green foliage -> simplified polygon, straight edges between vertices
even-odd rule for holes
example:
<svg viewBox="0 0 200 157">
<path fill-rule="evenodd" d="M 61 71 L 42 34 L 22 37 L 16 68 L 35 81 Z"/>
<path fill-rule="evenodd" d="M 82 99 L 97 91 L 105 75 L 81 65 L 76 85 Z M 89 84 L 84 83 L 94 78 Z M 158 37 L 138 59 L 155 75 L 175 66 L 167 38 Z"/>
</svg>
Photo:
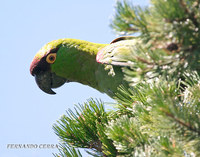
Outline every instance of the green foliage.
<svg viewBox="0 0 200 157">
<path fill-rule="evenodd" d="M 111 24 L 111 27 L 118 32 L 120 32 L 120 34 L 128 34 L 140 32 L 146 32 L 146 30 L 147 22 L 144 16 L 149 13 L 147 9 L 142 9 L 142 8 L 138 6 L 134 6 L 130 3 L 126 3 L 126 1 L 123 2 L 125 3 L 121 3 L 120 1 L 117 1 L 116 5 L 116 9 L 117 11 L 115 16 Z"/>
<path fill-rule="evenodd" d="M 95 101 L 91 99 L 86 103 L 82 105 L 76 105 L 75 109 L 75 113 L 70 109 L 68 110 L 67 115 L 63 115 L 57 123 L 52 128 L 56 131 L 55 132 L 59 137 L 61 141 L 61 143 L 66 143 L 75 147 L 86 148 L 91 149 L 93 154 L 97 156 L 101 156 L 103 151 L 104 154 L 115 154 L 116 150 L 112 143 L 105 134 L 105 126 L 108 122 L 108 116 L 106 112 L 105 111 L 103 103 L 100 101 Z M 62 147 L 61 149 L 65 148 L 66 147 Z M 104 142 L 103 144 L 101 143 Z M 104 150 L 102 149 L 105 148 Z M 69 149 L 64 149 L 67 150 Z"/>
<path fill-rule="evenodd" d="M 195 64 L 200 61 L 199 54 L 199 39 L 200 35 L 199 28 L 200 19 L 199 8 L 199 2 L 195 0 L 151 0 L 152 5 L 147 8 L 133 7 L 130 2 L 124 1 L 122 2 L 118 1 L 116 7 L 116 11 L 111 27 L 118 32 L 128 34 L 137 33 L 138 39 L 138 44 L 133 45 L 133 52 L 130 57 L 120 58 L 118 61 L 124 60 L 129 63 L 130 67 L 128 68 L 123 68 L 123 71 L 126 75 L 126 80 L 134 84 L 144 79 L 148 80 L 157 76 L 162 75 L 173 77 L 178 79 L 183 77 L 182 75 L 186 70 L 190 69 L 198 71 L 200 70 L 198 64 Z M 123 25 L 126 24 L 126 27 Z M 138 31 L 131 31 L 136 30 Z"/>
<path fill-rule="evenodd" d="M 60 143 L 59 150 L 59 155 L 57 154 L 52 154 L 56 157 L 82 157 L 82 156 L 79 150 L 77 150 L 73 147 L 71 147 L 65 143 L 61 144 Z"/>
<path fill-rule="evenodd" d="M 142 83 L 133 89 L 130 94 L 130 89 L 121 88 L 119 95 L 126 95 L 128 91 L 130 97 L 135 100 L 132 111 L 132 117 L 129 118 L 125 117 L 126 118 L 119 117 L 116 121 L 112 121 L 108 128 L 109 137 L 113 140 L 116 147 L 120 151 L 128 153 L 129 155 L 140 156 L 144 153 L 148 153 L 145 155 L 154 156 L 182 156 L 185 154 L 183 153 L 192 154 L 195 152 L 197 156 L 199 155 L 200 129 L 200 121 L 199 113 L 200 109 L 199 100 L 199 95 L 197 94 L 195 96 L 188 93 L 188 89 L 192 93 L 196 93 L 199 88 L 199 83 L 194 83 L 193 81 L 193 86 L 189 86 L 185 87 L 185 91 L 181 91 L 181 86 L 177 87 L 177 81 L 166 81 L 163 77 L 148 84 Z M 127 100 L 123 97 L 118 97 L 119 101 L 130 109 L 129 98 Z M 139 145 L 135 148 L 133 144 L 138 144 L 140 141 L 144 142 L 141 148 Z M 195 74 L 190 74 L 193 78 L 197 76 L 196 81 L 199 77 L 196 72 Z M 131 152 L 127 151 L 126 148 L 131 149 Z M 190 101 L 186 101 L 188 96 Z M 138 154 L 138 150 L 140 150 L 141 154 Z M 189 84 L 185 82 L 181 82 L 184 84 Z M 124 147 L 119 147 L 119 146 L 127 145 Z M 118 132 L 115 135 L 114 132 Z M 129 140 L 125 140 L 128 137 Z M 115 143 L 119 141 L 121 143 Z M 123 132 L 122 130 L 127 130 Z M 188 81 L 188 78 L 185 79 Z M 134 138 L 137 137 L 138 139 Z M 129 145 L 132 144 L 133 146 Z"/>
<path fill-rule="evenodd" d="M 138 36 L 133 40 L 138 40 L 138 44 L 133 45 L 131 55 L 118 59 L 124 61 L 128 67 L 122 67 L 124 77 L 130 84 L 130 88 L 120 86 L 115 98 L 117 102 L 114 106 L 115 109 L 109 112 L 105 112 L 104 105 L 101 101 L 90 100 L 83 105 L 76 106 L 75 112 L 69 111 L 54 125 L 54 129 L 61 141 L 60 156 L 81 156 L 79 152 L 73 147 L 83 148 L 87 148 L 88 152 L 94 156 L 116 156 L 123 157 L 135 156 L 139 157 L 148 156 L 152 157 L 183 156 L 191 157 L 200 156 L 200 67 L 199 65 L 200 57 L 199 53 L 200 49 L 199 45 L 200 34 L 199 30 L 200 26 L 200 1 L 196 0 L 152 0 L 150 6 L 145 8 L 134 6 L 129 1 L 117 1 L 116 10 L 111 26 L 117 33 L 124 34 L 135 34 Z"/>
<path fill-rule="evenodd" d="M 121 116 L 121 117 L 114 121 L 114 120 L 109 123 L 107 131 L 108 136 L 114 141 L 115 142 L 113 142 L 117 149 L 119 153 L 117 154 L 122 155 L 130 155 L 134 152 L 135 148 L 139 147 L 143 147 L 145 143 L 148 143 L 147 137 L 148 135 L 142 133 L 139 127 L 140 125 L 136 124 L 139 122 L 134 119 L 135 118 L 130 118 L 126 116 Z"/>
</svg>

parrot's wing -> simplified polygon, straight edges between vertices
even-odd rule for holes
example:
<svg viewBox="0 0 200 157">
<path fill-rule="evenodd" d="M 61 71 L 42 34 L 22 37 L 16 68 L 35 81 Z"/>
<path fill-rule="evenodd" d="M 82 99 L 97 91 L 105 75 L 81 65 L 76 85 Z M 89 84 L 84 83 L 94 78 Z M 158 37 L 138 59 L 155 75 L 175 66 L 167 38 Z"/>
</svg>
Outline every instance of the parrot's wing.
<svg viewBox="0 0 200 157">
<path fill-rule="evenodd" d="M 128 64 L 127 62 L 133 54 L 132 53 L 136 44 L 139 44 L 138 39 L 137 41 L 136 37 L 128 36 L 124 36 L 126 37 L 121 37 L 114 40 L 107 46 L 103 48 L 97 53 L 96 60 L 99 63 L 111 65 L 120 66 L 129 66 L 129 62 Z"/>
<path fill-rule="evenodd" d="M 124 36 L 126 37 L 121 37 L 114 40 L 108 45 L 105 47 L 99 50 L 97 54 L 96 59 L 97 62 L 105 65 L 105 70 L 109 70 L 108 74 L 114 76 L 115 74 L 114 68 L 115 66 L 126 67 L 131 67 L 133 64 L 134 63 L 130 61 L 133 59 L 134 59 L 134 50 L 139 43 L 140 45 L 140 41 L 138 38 L 131 36 Z"/>
<path fill-rule="evenodd" d="M 115 43 L 119 41 L 126 40 L 131 40 L 137 38 L 133 36 L 121 36 L 123 37 L 119 37 L 111 41 L 110 44 Z"/>
</svg>

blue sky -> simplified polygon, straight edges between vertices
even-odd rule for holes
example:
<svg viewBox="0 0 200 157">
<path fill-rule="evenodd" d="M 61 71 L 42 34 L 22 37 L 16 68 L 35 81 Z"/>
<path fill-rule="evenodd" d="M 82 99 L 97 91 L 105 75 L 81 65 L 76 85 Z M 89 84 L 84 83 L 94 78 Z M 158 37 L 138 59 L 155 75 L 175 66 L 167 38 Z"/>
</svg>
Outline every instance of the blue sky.
<svg viewBox="0 0 200 157">
<path fill-rule="evenodd" d="M 55 90 L 57 94 L 52 96 L 44 93 L 37 86 L 34 79 L 30 74 L 29 67 L 32 60 L 37 51 L 46 43 L 52 40 L 63 38 L 75 38 L 100 43 L 108 43 L 114 39 L 116 35 L 109 26 L 114 10 L 115 0 L 28 0 L 8 0 L 0 2 L 0 17 L 1 21 L 0 30 L 0 41 L 1 45 L 0 49 L 1 59 L 0 64 L 1 80 L 0 103 L 0 157 L 36 157 L 52 156 L 52 153 L 56 153 L 57 149 L 8 149 L 7 144 L 58 144 L 58 137 L 53 133 L 52 126 L 68 108 L 73 108 L 74 104 L 83 103 L 90 97 L 99 98 L 106 102 L 114 102 L 109 97 L 89 87 L 76 83 L 69 83 Z M 134 4 L 144 5 L 148 4 L 148 0 L 133 0 Z M 83 156 L 87 156 L 85 152 Z"/>
</svg>

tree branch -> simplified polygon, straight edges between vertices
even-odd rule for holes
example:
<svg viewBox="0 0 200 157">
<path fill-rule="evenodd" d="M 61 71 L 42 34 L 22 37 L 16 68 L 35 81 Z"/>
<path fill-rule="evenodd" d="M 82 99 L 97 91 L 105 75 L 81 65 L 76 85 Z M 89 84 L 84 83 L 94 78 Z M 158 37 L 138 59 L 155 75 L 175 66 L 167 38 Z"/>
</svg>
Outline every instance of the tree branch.
<svg viewBox="0 0 200 157">
<path fill-rule="evenodd" d="M 186 127 L 191 130 L 195 132 L 199 135 L 200 135 L 200 131 L 195 128 L 188 123 L 186 123 L 181 120 L 177 118 L 172 114 L 166 111 L 161 108 L 160 110 L 163 112 L 169 117 L 173 119 L 178 123 L 185 127 Z"/>
<path fill-rule="evenodd" d="M 194 12 L 190 12 L 188 8 L 187 7 L 187 6 L 183 0 L 179 0 L 179 2 L 180 6 L 184 9 L 185 13 L 189 15 L 189 17 L 195 26 L 195 27 L 199 27 L 199 24 L 195 16 L 195 13 Z"/>
</svg>

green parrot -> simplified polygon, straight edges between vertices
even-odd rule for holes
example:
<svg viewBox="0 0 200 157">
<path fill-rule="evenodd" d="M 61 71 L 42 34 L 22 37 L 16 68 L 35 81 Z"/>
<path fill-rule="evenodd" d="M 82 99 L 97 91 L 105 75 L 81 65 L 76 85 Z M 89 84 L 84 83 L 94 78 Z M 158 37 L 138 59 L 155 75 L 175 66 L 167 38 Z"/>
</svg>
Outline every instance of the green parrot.
<svg viewBox="0 0 200 157">
<path fill-rule="evenodd" d="M 35 80 L 39 88 L 46 93 L 51 94 L 57 94 L 51 88 L 56 88 L 61 86 L 65 83 L 72 82 L 78 82 L 96 89 L 101 92 L 113 97 L 117 91 L 118 86 L 122 84 L 127 86 L 127 82 L 123 78 L 123 73 L 120 66 L 126 66 L 123 61 L 118 63 L 108 61 L 114 56 L 119 57 L 123 54 L 126 56 L 131 51 L 131 47 L 134 43 L 131 37 L 121 37 L 114 40 L 109 44 L 102 44 L 94 43 L 82 40 L 65 38 L 52 41 L 43 46 L 35 56 L 31 64 L 30 68 L 30 72 L 35 78 Z M 106 69 L 109 63 L 114 71 L 114 75 L 109 73 Z"/>
</svg>

